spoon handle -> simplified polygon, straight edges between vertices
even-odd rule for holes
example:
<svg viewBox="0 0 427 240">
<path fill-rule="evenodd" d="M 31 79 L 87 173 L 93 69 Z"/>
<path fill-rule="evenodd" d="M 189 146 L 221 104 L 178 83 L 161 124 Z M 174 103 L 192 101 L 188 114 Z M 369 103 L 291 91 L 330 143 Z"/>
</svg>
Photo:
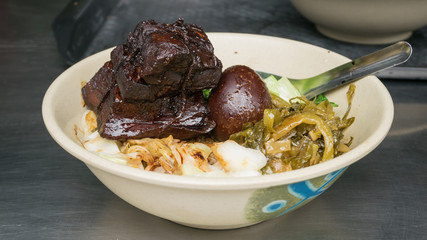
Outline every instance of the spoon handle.
<svg viewBox="0 0 427 240">
<path fill-rule="evenodd" d="M 306 79 L 289 79 L 294 86 L 304 95 L 309 99 L 313 98 L 317 95 L 352 82 L 368 75 L 373 74 L 402 63 L 408 60 L 412 53 L 412 48 L 410 44 L 404 41 L 402 41 L 392 45 L 344 64 L 316 76 Z"/>
</svg>

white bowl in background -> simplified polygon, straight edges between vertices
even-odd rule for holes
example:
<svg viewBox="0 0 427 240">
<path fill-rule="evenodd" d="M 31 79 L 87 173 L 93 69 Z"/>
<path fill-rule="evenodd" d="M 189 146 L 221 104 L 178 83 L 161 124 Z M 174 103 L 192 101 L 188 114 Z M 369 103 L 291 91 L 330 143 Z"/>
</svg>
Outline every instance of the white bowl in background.
<svg viewBox="0 0 427 240">
<path fill-rule="evenodd" d="M 331 38 L 347 42 L 365 44 L 385 44 L 392 43 L 409 38 L 412 34 L 414 30 L 427 26 L 427 1 L 423 0 L 325 0 L 321 1 L 311 0 L 290 0 L 295 7 L 302 15 L 315 24 L 319 32 Z"/>
</svg>

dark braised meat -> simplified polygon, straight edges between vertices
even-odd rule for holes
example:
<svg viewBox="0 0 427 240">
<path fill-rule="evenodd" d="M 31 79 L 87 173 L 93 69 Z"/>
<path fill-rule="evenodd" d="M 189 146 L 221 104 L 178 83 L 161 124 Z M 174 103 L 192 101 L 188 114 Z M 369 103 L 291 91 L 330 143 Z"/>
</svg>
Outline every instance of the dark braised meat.
<svg viewBox="0 0 427 240">
<path fill-rule="evenodd" d="M 213 52 L 213 48 L 206 35 L 200 27 L 190 24 L 184 24 L 182 20 L 178 20 L 173 24 L 159 24 L 152 20 L 139 23 L 133 32 L 129 35 L 126 43 L 118 47 L 112 52 L 111 57 L 113 65 L 117 71 L 117 75 L 116 79 L 122 96 L 125 100 L 136 100 L 153 101 L 159 97 L 176 95 L 182 90 L 189 94 L 207 88 L 211 88 L 217 85 L 221 74 L 222 68 L 221 62 L 217 59 Z"/>
<path fill-rule="evenodd" d="M 109 61 L 104 64 L 92 78 L 82 89 L 82 96 L 84 100 L 87 107 L 91 110 L 96 110 L 100 105 L 109 91 L 111 90 L 115 83 L 115 77 L 113 72 L 112 65 L 111 61 Z"/>
<path fill-rule="evenodd" d="M 148 137 L 160 138 L 172 135 L 176 138 L 185 139 L 209 132 L 215 127 L 215 123 L 208 116 L 209 110 L 202 94 L 203 89 L 215 87 L 218 83 L 222 70 L 221 61 L 214 55 L 212 45 L 206 35 L 200 27 L 185 23 L 180 19 L 172 24 L 159 24 L 152 20 L 141 22 L 128 37 L 126 43 L 118 46 L 111 52 L 111 58 L 82 89 L 82 96 L 88 108 L 95 111 L 98 117 L 98 130 L 102 137 L 120 140 Z"/>
<path fill-rule="evenodd" d="M 171 135 L 181 139 L 192 138 L 198 135 L 211 131 L 215 126 L 215 122 L 207 118 L 208 110 L 202 92 L 190 96 L 184 95 L 180 95 L 169 97 L 158 98 L 153 102 L 125 102 L 121 97 L 117 85 L 109 94 L 101 105 L 101 109 L 98 114 L 98 130 L 101 136 L 106 138 L 118 140 L 125 140 L 131 138 L 138 138 L 149 137 L 162 138 Z"/>
</svg>

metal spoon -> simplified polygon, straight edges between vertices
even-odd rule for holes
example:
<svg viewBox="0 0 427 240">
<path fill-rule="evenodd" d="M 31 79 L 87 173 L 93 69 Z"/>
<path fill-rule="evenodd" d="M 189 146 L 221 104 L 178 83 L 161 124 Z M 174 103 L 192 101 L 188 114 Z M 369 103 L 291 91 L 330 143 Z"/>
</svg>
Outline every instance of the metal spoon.
<svg viewBox="0 0 427 240">
<path fill-rule="evenodd" d="M 302 79 L 294 79 L 288 78 L 293 85 L 304 95 L 309 99 L 313 99 L 317 95 L 347 84 L 362 78 L 368 75 L 373 74 L 405 62 L 408 60 L 412 53 L 412 47 L 408 42 L 402 41 L 377 51 L 354 60 L 339 66 L 313 77 Z M 272 75 L 262 72 L 258 72 L 263 78 Z"/>
</svg>

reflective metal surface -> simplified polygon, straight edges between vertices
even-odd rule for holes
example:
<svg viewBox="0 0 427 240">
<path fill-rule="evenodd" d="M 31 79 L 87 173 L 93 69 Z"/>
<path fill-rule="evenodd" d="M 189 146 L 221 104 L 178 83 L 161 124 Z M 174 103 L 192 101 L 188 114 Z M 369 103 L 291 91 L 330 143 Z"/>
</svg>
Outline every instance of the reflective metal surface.
<svg viewBox="0 0 427 240">
<path fill-rule="evenodd" d="M 98 181 L 85 165 L 61 149 L 51 138 L 44 127 L 41 116 L 41 102 L 45 91 L 52 81 L 67 68 L 58 52 L 51 26 L 54 19 L 69 1 L 51 1 L 7 0 L 0 2 L 0 81 L 1 85 L 0 106 L 0 239 L 424 239 L 427 234 L 427 160 L 427 82 L 418 80 L 381 79 L 392 95 L 395 105 L 395 119 L 390 132 L 382 144 L 364 159 L 351 166 L 341 178 L 331 188 L 308 205 L 289 214 L 270 221 L 242 229 L 222 231 L 212 231 L 189 228 L 155 217 L 137 209 L 118 198 Z M 198 22 L 208 31 L 226 31 L 268 34 L 297 39 L 304 37 L 311 28 L 306 22 L 307 28 L 281 33 L 279 25 L 291 28 L 280 12 L 281 8 L 290 7 L 286 0 L 264 1 L 182 1 L 178 7 L 173 6 L 171 1 L 141 2 L 146 5 L 145 12 L 138 12 L 137 19 L 156 18 L 169 22 L 179 17 L 184 17 L 190 22 Z M 306 21 L 293 14 L 293 21 Z M 414 51 L 427 51 L 421 48 L 418 44 Z M 221 6 L 222 12 L 217 12 L 216 6 Z M 133 10 L 128 14 L 137 14 Z"/>
<path fill-rule="evenodd" d="M 380 71 L 385 70 L 406 62 L 410 57 L 412 53 L 412 47 L 408 42 L 402 41 L 378 50 L 377 51 L 361 57 L 327 71 L 316 76 L 311 77 L 307 79 L 289 79 L 294 86 L 310 100 L 318 95 L 344 85 L 352 82 L 368 75 L 374 74 Z"/>
</svg>

